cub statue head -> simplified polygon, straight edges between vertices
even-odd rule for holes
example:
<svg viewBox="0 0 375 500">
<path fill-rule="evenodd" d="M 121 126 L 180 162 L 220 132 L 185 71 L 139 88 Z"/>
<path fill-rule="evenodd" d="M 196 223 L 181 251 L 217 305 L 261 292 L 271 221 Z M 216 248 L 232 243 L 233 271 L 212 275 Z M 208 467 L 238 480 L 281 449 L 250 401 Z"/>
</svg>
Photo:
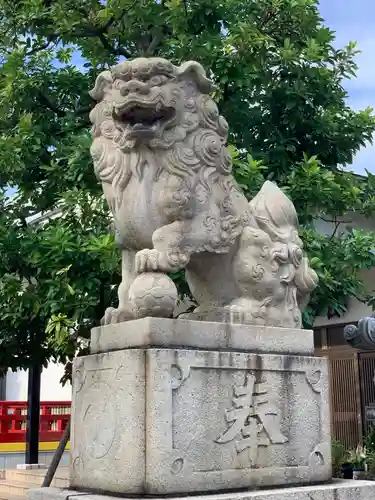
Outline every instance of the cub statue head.
<svg viewBox="0 0 375 500">
<path fill-rule="evenodd" d="M 187 62 L 178 67 L 166 60 L 159 58 L 140 58 L 127 62 L 123 62 L 100 74 L 90 94 L 98 103 L 89 116 L 92 123 L 93 142 L 91 150 L 96 174 L 101 182 L 112 186 L 112 202 L 119 202 L 123 192 L 132 176 L 142 177 L 145 165 L 155 165 L 155 181 L 163 171 L 188 180 L 199 175 L 202 179 L 213 176 L 226 177 L 231 173 L 231 156 L 226 147 L 228 125 L 225 119 L 219 114 L 217 106 L 208 94 L 214 89 L 202 66 L 196 62 Z M 207 175 L 201 175 L 202 169 L 207 171 Z M 191 180 L 190 187 L 195 184 Z M 111 209 L 116 210 L 112 203 Z"/>
</svg>

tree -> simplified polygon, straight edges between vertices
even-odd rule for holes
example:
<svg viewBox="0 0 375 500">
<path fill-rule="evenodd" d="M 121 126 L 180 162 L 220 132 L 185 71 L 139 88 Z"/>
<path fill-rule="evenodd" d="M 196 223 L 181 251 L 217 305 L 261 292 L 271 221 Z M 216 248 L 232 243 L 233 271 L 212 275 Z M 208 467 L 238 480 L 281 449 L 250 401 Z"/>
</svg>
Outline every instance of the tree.
<svg viewBox="0 0 375 500">
<path fill-rule="evenodd" d="M 0 368 L 25 366 L 37 350 L 41 361 L 71 357 L 76 346 L 70 334 L 84 335 L 114 300 L 113 285 L 117 283 L 118 256 L 108 229 L 110 223 L 88 152 L 90 142 L 88 114 L 93 105 L 87 93 L 99 71 L 123 59 L 141 56 L 160 56 L 172 59 L 175 63 L 194 58 L 206 67 L 217 86 L 215 98 L 230 124 L 236 178 L 250 198 L 265 179 L 275 180 L 291 196 L 299 213 L 305 245 L 320 279 L 320 284 L 305 315 L 306 325 L 318 314 L 343 313 L 350 295 L 367 300 L 367 292 L 358 276 L 358 271 L 375 265 L 373 233 L 355 231 L 340 236 L 338 217 L 354 211 L 370 216 L 375 210 L 375 177 L 357 178 L 340 167 L 351 163 L 355 153 L 372 138 L 375 122 L 371 108 L 356 113 L 347 105 L 343 79 L 355 76 L 355 43 L 339 50 L 333 47 L 334 35 L 321 21 L 315 0 L 63 0 L 0 0 L 0 184 L 1 188 L 0 255 L 1 297 L 0 320 Z M 335 234 L 320 236 L 314 229 L 314 220 L 323 215 L 335 221 Z M 63 204 L 63 216 L 36 223 L 29 218 L 59 208 Z M 16 196 L 9 199 L 9 187 L 17 190 Z M 41 330 L 44 338 L 32 341 Z"/>
<path fill-rule="evenodd" d="M 115 297 L 115 285 L 119 280 L 118 275 L 119 259 L 111 236 L 108 232 L 109 218 L 102 199 L 87 197 L 87 192 L 74 192 L 74 201 L 67 199 L 63 211 L 51 220 L 29 223 L 21 219 L 18 208 L 19 197 L 7 202 L 0 219 L 1 280 L 0 285 L 1 295 L 0 366 L 2 372 L 9 368 L 26 367 L 38 358 L 43 365 L 50 359 L 65 362 L 75 354 L 77 339 L 71 338 L 70 333 L 74 332 L 76 337 L 88 337 L 90 329 L 98 324 L 105 308 Z M 86 344 L 78 341 L 81 348 L 85 348 Z M 78 217 L 76 203 L 79 208 Z"/>
</svg>

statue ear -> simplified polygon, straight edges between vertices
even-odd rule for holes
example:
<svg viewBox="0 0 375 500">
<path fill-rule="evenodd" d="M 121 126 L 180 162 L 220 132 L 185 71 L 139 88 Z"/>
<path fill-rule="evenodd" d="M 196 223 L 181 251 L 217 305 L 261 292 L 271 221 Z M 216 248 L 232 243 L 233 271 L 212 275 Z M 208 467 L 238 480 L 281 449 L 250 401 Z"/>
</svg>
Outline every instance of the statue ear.
<svg viewBox="0 0 375 500">
<path fill-rule="evenodd" d="M 207 78 L 206 73 L 203 67 L 198 62 L 192 61 L 187 61 L 177 68 L 176 75 L 179 80 L 183 80 L 190 77 L 197 85 L 200 91 L 206 94 L 212 92 L 217 89 L 212 82 Z"/>
<path fill-rule="evenodd" d="M 104 97 L 105 93 L 112 88 L 113 80 L 112 76 L 110 71 L 104 71 L 100 73 L 96 79 L 94 88 L 88 93 L 93 99 L 97 101 L 101 101 Z"/>
</svg>

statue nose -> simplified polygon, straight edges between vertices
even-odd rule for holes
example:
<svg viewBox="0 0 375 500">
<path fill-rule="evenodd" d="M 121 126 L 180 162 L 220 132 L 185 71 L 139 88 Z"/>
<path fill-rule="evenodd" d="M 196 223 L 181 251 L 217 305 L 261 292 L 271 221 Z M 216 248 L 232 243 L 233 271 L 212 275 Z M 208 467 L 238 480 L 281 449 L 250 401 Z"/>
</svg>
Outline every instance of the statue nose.
<svg viewBox="0 0 375 500">
<path fill-rule="evenodd" d="M 121 89 L 121 95 L 126 95 L 129 93 L 136 93 L 147 94 L 149 91 L 149 87 L 147 83 L 142 82 L 138 80 L 132 80 L 128 82 Z"/>
</svg>

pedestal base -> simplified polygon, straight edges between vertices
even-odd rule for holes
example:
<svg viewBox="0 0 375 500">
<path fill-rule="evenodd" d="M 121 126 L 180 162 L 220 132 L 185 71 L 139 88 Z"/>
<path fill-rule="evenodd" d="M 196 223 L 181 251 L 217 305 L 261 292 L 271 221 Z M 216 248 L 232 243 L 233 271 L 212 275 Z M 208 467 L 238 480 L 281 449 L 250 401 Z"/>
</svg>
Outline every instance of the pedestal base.
<svg viewBox="0 0 375 500">
<path fill-rule="evenodd" d="M 332 475 L 327 359 L 305 355 L 313 352 L 313 333 L 288 329 L 152 318 L 147 318 L 92 330 L 91 356 L 80 357 L 75 360 L 73 372 L 72 421 L 71 441 L 72 445 L 71 488 L 76 490 L 104 492 L 109 495 L 182 495 L 224 491 L 325 483 Z"/>
<path fill-rule="evenodd" d="M 325 359 L 303 356 L 271 355 L 191 349 L 148 349 L 123 350 L 77 358 L 74 364 L 71 485 L 74 489 L 101 491 L 109 494 L 166 495 L 274 487 L 323 483 L 331 479 L 331 454 L 327 364 Z"/>
<path fill-rule="evenodd" d="M 315 486 L 299 487 L 254 491 L 247 492 L 217 493 L 206 495 L 183 497 L 179 496 L 177 500 L 190 500 L 194 498 L 197 500 L 373 500 L 375 497 L 375 482 L 365 481 L 349 481 L 337 480 L 330 484 Z M 119 497 L 115 497 L 53 488 L 41 488 L 28 491 L 28 500 L 118 500 Z M 174 497 L 167 497 L 171 500 Z"/>
</svg>

